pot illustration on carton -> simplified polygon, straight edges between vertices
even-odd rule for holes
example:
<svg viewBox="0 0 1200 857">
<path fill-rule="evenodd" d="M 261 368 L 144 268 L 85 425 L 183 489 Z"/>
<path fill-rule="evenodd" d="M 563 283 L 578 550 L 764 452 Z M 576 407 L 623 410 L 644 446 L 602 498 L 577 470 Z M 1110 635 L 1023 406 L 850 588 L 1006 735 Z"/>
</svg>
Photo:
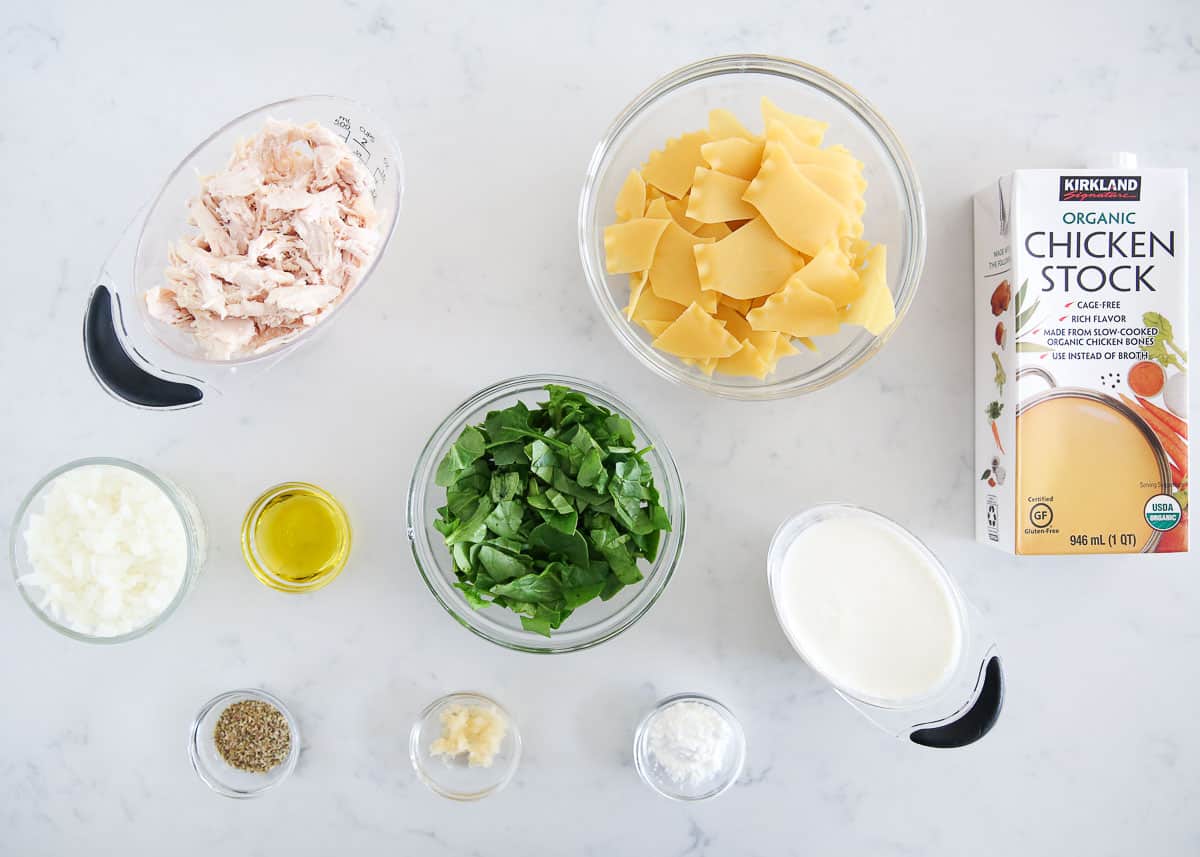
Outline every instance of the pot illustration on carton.
<svg viewBox="0 0 1200 857">
<path fill-rule="evenodd" d="M 1106 393 L 1079 387 L 1059 387 L 1050 372 L 1034 367 L 1019 370 L 1018 380 L 1033 376 L 1045 381 L 1048 388 L 1021 401 L 1016 413 L 1016 433 L 1021 465 L 1016 489 L 1017 553 L 1031 554 L 1155 552 L 1162 534 L 1146 520 L 1145 507 L 1150 498 L 1164 494 L 1170 485 L 1169 459 L 1160 440 L 1133 409 Z"/>
<path fill-rule="evenodd" d="M 975 197 L 976 291 L 976 449 L 982 476 L 976 481 L 977 539 L 1019 555 L 1171 553 L 1188 551 L 1187 336 L 1187 225 L 1186 170 L 1026 170 L 1009 175 Z"/>
</svg>

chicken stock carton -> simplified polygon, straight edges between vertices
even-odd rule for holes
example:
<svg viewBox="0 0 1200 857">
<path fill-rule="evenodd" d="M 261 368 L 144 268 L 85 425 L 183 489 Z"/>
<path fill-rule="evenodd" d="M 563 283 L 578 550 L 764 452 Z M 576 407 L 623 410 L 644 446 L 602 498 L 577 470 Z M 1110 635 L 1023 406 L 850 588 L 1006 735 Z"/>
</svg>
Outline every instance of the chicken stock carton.
<svg viewBox="0 0 1200 857">
<path fill-rule="evenodd" d="M 1183 552 L 1188 546 L 1188 419 L 1187 172 L 1175 169 L 1033 170 L 1006 175 L 974 197 L 976 539 L 1011 553 L 1044 555 Z"/>
</svg>

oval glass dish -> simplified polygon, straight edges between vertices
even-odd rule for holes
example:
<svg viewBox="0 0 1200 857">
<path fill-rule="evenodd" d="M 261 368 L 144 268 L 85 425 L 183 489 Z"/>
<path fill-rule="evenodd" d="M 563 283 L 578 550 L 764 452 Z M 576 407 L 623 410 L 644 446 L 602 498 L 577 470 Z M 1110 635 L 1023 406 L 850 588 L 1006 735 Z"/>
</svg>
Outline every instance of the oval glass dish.
<svg viewBox="0 0 1200 857">
<path fill-rule="evenodd" d="M 386 253 L 398 219 L 404 187 L 403 162 L 398 144 L 382 118 L 368 107 L 352 99 L 330 95 L 298 96 L 262 106 L 232 119 L 196 146 L 173 170 L 149 208 L 138 239 L 133 266 L 130 296 L 142 324 L 160 344 L 188 359 L 223 365 L 241 365 L 279 356 L 329 326 L 333 320 L 368 283 Z M 197 176 L 210 175 L 225 166 L 238 143 L 259 133 L 269 118 L 301 124 L 316 121 L 341 138 L 369 173 L 374 204 L 379 216 L 379 242 L 374 256 L 364 268 L 354 286 L 312 325 L 290 336 L 281 337 L 262 350 L 221 360 L 207 356 L 191 334 L 150 317 L 143 296 L 147 290 L 163 283 L 170 245 L 197 231 L 188 222 L 188 201 L 198 196 Z"/>
<path fill-rule="evenodd" d="M 589 166 L 577 213 L 579 250 L 589 287 L 605 321 L 625 347 L 643 364 L 664 378 L 721 397 L 748 400 L 776 399 L 819 390 L 852 373 L 878 352 L 902 320 L 917 290 L 926 251 L 925 208 L 916 173 L 896 134 L 878 112 L 856 91 L 818 68 L 799 62 L 765 55 L 735 55 L 712 58 L 681 68 L 653 84 L 621 112 L 597 145 Z M 783 109 L 828 122 L 827 143 L 845 145 L 863 164 L 867 185 L 864 239 L 888 245 L 887 279 L 896 307 L 896 320 L 879 337 L 847 324 L 835 335 L 817 338 L 818 353 L 805 350 L 780 362 L 778 370 L 764 379 L 718 375 L 710 376 L 651 346 L 651 336 L 623 315 L 629 296 L 628 276 L 606 274 L 603 229 L 615 221 L 614 200 L 627 176 L 670 138 L 707 126 L 708 110 L 724 107 L 755 128 L 762 96 L 768 96 Z"/>
<path fill-rule="evenodd" d="M 403 161 L 399 147 L 380 114 L 353 99 L 329 94 L 295 97 L 261 106 L 229 121 L 195 146 L 166 178 L 156 197 L 138 211 L 102 266 L 86 300 L 82 342 L 89 370 L 104 391 L 131 406 L 154 410 L 171 410 L 192 407 L 248 384 L 304 342 L 310 342 L 330 325 L 375 275 L 393 237 L 404 191 Z M 374 257 L 364 266 L 354 286 L 318 317 L 318 321 L 262 344 L 259 349 L 224 356 L 207 351 L 191 332 L 150 316 L 144 295 L 151 288 L 165 285 L 169 246 L 194 234 L 186 204 L 200 192 L 197 176 L 212 174 L 227 166 L 237 144 L 261 132 L 268 117 L 300 124 L 316 122 L 341 139 L 367 172 L 369 189 L 379 220 L 379 240 Z"/>
<path fill-rule="evenodd" d="M 207 530 L 198 508 L 189 495 L 175 483 L 133 462 L 111 457 L 94 457 L 69 462 L 51 471 L 34 485 L 18 508 L 10 531 L 9 556 L 17 590 L 35 615 L 50 627 L 68 637 L 82 642 L 102 644 L 122 643 L 143 636 L 163 624 L 178 608 L 192 588 L 205 562 L 207 547 Z M 138 628 L 123 634 L 104 636 L 86 633 L 71 627 L 52 614 L 44 605 L 37 586 L 26 582 L 27 577 L 35 572 L 23 538 L 31 516 L 40 512 L 45 492 L 58 477 L 73 471 L 96 466 L 119 468 L 130 471 L 146 479 L 163 492 L 178 513 L 186 539 L 187 562 L 182 581 L 174 597 L 158 615 Z"/>
<path fill-rule="evenodd" d="M 773 537 L 767 555 L 768 585 L 774 612 L 786 638 L 803 661 L 829 684 L 844 700 L 884 731 L 926 747 L 949 748 L 965 746 L 983 738 L 996 724 L 1004 702 L 1005 680 L 997 644 L 979 614 L 965 598 L 952 574 L 917 536 L 897 522 L 877 512 L 849 504 L 830 503 L 813 506 L 784 520 Z M 838 681 L 836 674 L 806 651 L 803 641 L 794 630 L 783 604 L 788 553 L 799 536 L 806 530 L 826 520 L 841 520 L 879 527 L 895 536 L 927 567 L 945 593 L 959 639 L 952 665 L 942 680 L 921 693 L 899 701 L 875 696 Z M 858 629 L 853 603 L 843 603 L 843 629 Z M 888 657 L 897 657 L 893 649 Z"/>
<path fill-rule="evenodd" d="M 418 457 L 407 499 L 407 531 L 416 565 L 434 597 L 464 627 L 481 637 L 509 649 L 542 654 L 564 653 L 593 647 L 621 633 L 641 618 L 660 596 L 680 560 L 685 528 L 685 510 L 683 488 L 676 465 L 661 435 L 627 404 L 602 387 L 576 378 L 553 375 L 527 375 L 500 382 L 477 393 L 453 411 L 438 427 Z M 608 601 L 594 600 L 577 609 L 550 638 L 523 629 L 518 615 L 497 606 L 474 610 L 455 584 L 457 577 L 441 534 L 433 527 L 438 508 L 445 503 L 445 490 L 434 483 L 437 467 L 466 426 L 481 423 L 488 412 L 512 406 L 520 400 L 531 406 L 546 399 L 545 384 L 564 385 L 585 394 L 594 402 L 630 419 L 640 447 L 653 447 L 645 456 L 652 468 L 662 503 L 673 529 L 664 535 L 654 564 L 638 563 L 645 579 L 621 590 Z"/>
</svg>

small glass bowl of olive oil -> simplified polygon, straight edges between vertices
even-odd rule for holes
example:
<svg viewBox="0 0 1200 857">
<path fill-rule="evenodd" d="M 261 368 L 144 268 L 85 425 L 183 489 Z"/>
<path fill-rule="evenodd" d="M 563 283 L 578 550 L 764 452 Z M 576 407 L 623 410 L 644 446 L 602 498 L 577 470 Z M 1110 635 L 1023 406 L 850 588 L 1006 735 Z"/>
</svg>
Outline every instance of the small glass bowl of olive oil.
<svg viewBox="0 0 1200 857">
<path fill-rule="evenodd" d="M 351 546 L 351 528 L 345 510 L 332 495 L 317 486 L 301 482 L 288 482 L 270 488 L 255 501 L 243 519 L 241 544 L 245 561 L 257 578 L 267 586 L 280 591 L 293 593 L 314 591 L 330 583 L 344 568 Z"/>
</svg>

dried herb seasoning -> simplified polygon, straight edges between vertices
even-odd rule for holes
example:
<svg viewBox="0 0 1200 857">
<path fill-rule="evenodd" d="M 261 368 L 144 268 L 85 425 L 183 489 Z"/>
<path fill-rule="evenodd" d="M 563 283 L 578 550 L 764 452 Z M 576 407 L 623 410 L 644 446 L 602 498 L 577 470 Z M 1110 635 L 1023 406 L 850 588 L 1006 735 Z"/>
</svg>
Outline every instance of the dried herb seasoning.
<svg viewBox="0 0 1200 857">
<path fill-rule="evenodd" d="M 240 770 L 257 773 L 266 773 L 285 762 L 291 750 L 291 731 L 286 717 L 278 708 L 261 700 L 243 700 L 227 706 L 219 716 L 214 731 L 214 741 L 219 754 L 229 765 Z"/>
</svg>

